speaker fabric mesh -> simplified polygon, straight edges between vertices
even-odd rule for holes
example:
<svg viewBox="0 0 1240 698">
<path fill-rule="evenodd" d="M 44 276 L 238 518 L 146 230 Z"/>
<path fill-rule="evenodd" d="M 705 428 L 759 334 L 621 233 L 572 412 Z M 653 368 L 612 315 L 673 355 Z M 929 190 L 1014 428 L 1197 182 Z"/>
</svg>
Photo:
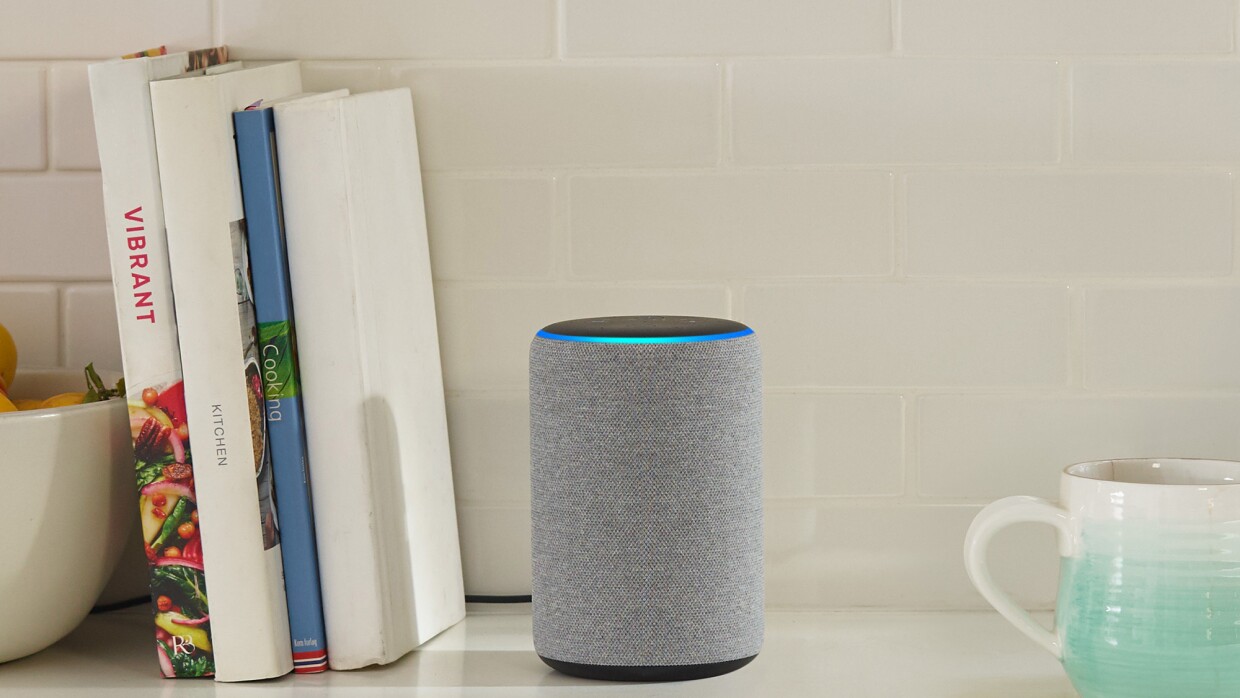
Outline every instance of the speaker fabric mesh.
<svg viewBox="0 0 1240 698">
<path fill-rule="evenodd" d="M 750 335 L 736 339 L 668 344 L 599 344 L 536 338 L 531 346 L 530 391 L 534 643 L 539 656 L 567 662 L 611 666 L 662 666 L 713 663 L 750 657 L 758 653 L 763 639 L 763 588 L 761 438 L 761 365 L 757 338 Z"/>
</svg>

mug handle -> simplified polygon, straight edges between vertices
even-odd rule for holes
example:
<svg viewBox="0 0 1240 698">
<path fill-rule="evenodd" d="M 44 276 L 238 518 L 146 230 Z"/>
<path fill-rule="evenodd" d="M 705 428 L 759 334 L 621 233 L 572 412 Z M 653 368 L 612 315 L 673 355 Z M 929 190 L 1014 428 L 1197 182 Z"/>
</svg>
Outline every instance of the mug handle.
<svg viewBox="0 0 1240 698">
<path fill-rule="evenodd" d="M 1056 527 L 1059 531 L 1061 551 L 1066 551 L 1071 540 L 1070 516 L 1065 510 L 1043 499 L 1026 496 L 1013 496 L 996 501 L 983 508 L 972 522 L 965 539 L 964 554 L 967 571 L 971 581 L 984 598 L 1005 618 L 1019 630 L 1062 661 L 1062 648 L 1057 633 L 1047 629 L 1035 620 L 995 584 L 985 560 L 991 539 L 1000 530 L 1016 523 L 1044 523 Z"/>
</svg>

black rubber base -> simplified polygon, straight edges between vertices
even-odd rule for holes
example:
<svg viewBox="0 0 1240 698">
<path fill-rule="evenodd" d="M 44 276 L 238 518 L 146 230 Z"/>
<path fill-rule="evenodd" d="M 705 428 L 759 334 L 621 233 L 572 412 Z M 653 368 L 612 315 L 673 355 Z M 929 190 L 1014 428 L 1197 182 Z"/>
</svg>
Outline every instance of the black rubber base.
<svg viewBox="0 0 1240 698">
<path fill-rule="evenodd" d="M 539 655 L 540 659 L 556 670 L 569 675 L 590 679 L 614 681 L 649 682 L 683 681 L 706 678 L 725 674 L 740 668 L 751 662 L 757 655 L 732 660 L 712 663 L 685 665 L 635 666 L 617 666 L 586 664 L 556 660 Z"/>
</svg>

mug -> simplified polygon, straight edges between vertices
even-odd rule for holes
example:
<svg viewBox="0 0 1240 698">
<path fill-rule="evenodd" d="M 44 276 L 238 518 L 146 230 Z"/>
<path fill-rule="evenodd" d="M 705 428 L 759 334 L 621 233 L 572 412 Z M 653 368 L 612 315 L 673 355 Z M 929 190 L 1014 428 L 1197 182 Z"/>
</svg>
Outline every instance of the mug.
<svg viewBox="0 0 1240 698">
<path fill-rule="evenodd" d="M 1082 698 L 1234 698 L 1240 695 L 1240 462 L 1186 459 L 1127 459 L 1090 462 L 1069 466 L 1062 473 L 1059 505 L 1034 497 L 1009 497 L 988 505 L 975 518 L 965 538 L 965 563 L 974 586 L 1001 615 L 1060 660 Z M 1024 522 L 1049 523 L 1059 531 L 1060 578 L 1054 631 L 1044 628 L 995 585 L 986 564 L 986 551 L 993 535 L 1006 526 Z"/>
</svg>

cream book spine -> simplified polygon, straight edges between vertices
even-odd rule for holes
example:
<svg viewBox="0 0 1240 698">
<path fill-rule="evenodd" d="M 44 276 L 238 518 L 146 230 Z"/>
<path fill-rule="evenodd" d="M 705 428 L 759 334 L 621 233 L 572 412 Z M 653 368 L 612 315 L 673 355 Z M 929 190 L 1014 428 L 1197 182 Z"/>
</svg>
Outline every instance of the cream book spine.
<svg viewBox="0 0 1240 698">
<path fill-rule="evenodd" d="M 464 597 L 434 303 L 414 118 L 409 90 L 402 88 L 310 103 L 292 103 L 274 107 L 289 266 L 298 325 L 302 384 L 326 626 L 332 669 L 349 669 L 392 662 L 464 617 Z"/>
</svg>

